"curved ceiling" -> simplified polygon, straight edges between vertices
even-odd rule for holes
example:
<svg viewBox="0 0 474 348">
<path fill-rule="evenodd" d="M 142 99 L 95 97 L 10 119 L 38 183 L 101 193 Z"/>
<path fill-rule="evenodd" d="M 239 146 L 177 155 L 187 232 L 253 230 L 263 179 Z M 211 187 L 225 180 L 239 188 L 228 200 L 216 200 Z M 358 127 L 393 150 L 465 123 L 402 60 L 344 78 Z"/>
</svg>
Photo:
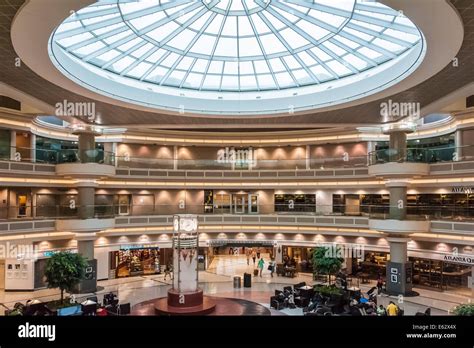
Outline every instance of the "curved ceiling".
<svg viewBox="0 0 474 348">
<path fill-rule="evenodd" d="M 71 14 L 55 31 L 50 41 L 51 58 L 58 68 L 83 86 L 126 101 L 179 112 L 181 106 L 194 113 L 221 115 L 287 113 L 290 105 L 294 112 L 343 103 L 385 89 L 404 78 L 418 67 L 425 55 L 425 42 L 419 29 L 402 13 L 379 3 L 356 0 L 330 1 L 264 0 L 169 0 L 165 1 L 135 0 L 103 0 Z"/>
<path fill-rule="evenodd" d="M 10 0 L 2 9 L 0 36 L 6 40 L 0 41 L 1 49 L 0 72 L 3 82 L 16 90 L 53 106 L 59 101 L 67 100 L 73 102 L 94 102 L 99 116 L 95 121 L 99 124 L 115 126 L 169 128 L 205 128 L 209 126 L 226 128 L 273 127 L 323 127 L 341 124 L 348 125 L 380 124 L 380 102 L 389 97 L 394 101 L 417 101 L 423 107 L 460 88 L 473 80 L 473 71 L 465 62 L 472 58 L 472 46 L 468 38 L 459 52 L 463 38 L 463 27 L 458 12 L 454 10 L 452 4 L 456 7 L 463 19 L 468 20 L 472 15 L 472 9 L 468 8 L 460 0 L 435 0 L 429 3 L 415 4 L 410 0 L 381 0 L 381 2 L 393 8 L 400 9 L 420 27 L 426 37 L 427 45 L 427 56 L 417 71 L 385 93 L 379 93 L 355 102 L 344 104 L 344 108 L 326 108 L 318 112 L 295 113 L 277 118 L 258 117 L 254 118 L 231 118 L 227 119 L 202 117 L 198 115 L 157 112 L 145 107 L 141 107 L 104 97 L 81 87 L 64 77 L 51 63 L 45 43 L 57 26 L 68 17 L 70 9 L 78 10 L 94 3 L 94 0 L 75 0 L 67 3 L 55 0 Z M 24 62 L 20 67 L 12 68 L 10 63 L 20 56 Z M 449 62 L 457 54 L 460 64 L 455 69 Z M 466 38 L 472 37 L 471 27 L 465 26 Z M 11 41 L 9 30 L 11 26 Z"/>
</svg>

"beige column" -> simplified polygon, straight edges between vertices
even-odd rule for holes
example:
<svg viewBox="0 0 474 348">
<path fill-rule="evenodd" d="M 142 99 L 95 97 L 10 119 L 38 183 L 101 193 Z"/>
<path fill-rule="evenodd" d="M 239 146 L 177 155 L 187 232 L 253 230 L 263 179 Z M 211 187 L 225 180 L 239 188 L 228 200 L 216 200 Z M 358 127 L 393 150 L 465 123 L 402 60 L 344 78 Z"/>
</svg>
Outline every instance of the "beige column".
<svg viewBox="0 0 474 348">
<path fill-rule="evenodd" d="M 90 131 L 81 131 L 74 134 L 78 135 L 78 157 L 81 163 L 88 163 L 95 162 L 95 158 L 92 155 L 92 150 L 95 150 L 95 136 L 96 134 Z"/>
<path fill-rule="evenodd" d="M 15 160 L 16 148 L 16 135 L 17 135 L 15 130 L 11 130 L 10 133 L 10 158 L 11 160 Z"/>
</svg>

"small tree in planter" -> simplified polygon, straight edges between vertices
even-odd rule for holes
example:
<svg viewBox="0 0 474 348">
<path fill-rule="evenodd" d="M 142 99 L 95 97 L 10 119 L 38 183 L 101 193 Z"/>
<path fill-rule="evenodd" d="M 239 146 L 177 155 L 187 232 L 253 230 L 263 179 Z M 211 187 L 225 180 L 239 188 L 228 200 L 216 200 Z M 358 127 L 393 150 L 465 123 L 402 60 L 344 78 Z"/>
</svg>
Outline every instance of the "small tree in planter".
<svg viewBox="0 0 474 348">
<path fill-rule="evenodd" d="M 61 291 L 61 305 L 64 301 L 64 290 L 71 292 L 73 288 L 83 280 L 85 275 L 85 270 L 87 266 L 87 260 L 79 254 L 67 252 L 58 252 L 49 259 L 46 266 L 45 275 L 48 288 L 59 288 Z"/>
<path fill-rule="evenodd" d="M 333 246 L 335 247 L 317 247 L 313 253 L 313 274 L 315 277 L 320 274 L 327 275 L 328 277 L 328 283 L 330 283 L 330 276 L 339 272 L 342 266 L 344 259 L 341 257 L 342 253 L 340 247 Z"/>
</svg>

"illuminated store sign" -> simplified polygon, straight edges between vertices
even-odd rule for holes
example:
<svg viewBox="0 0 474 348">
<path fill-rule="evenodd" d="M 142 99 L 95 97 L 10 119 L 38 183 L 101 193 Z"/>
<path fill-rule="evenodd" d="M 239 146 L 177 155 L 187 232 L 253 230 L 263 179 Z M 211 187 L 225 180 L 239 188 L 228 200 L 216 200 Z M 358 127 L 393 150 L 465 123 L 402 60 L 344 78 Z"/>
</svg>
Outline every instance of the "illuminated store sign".
<svg viewBox="0 0 474 348">
<path fill-rule="evenodd" d="M 444 261 L 448 262 L 464 264 L 474 265 L 474 257 L 457 256 L 449 255 L 445 255 L 444 257 Z"/>
<path fill-rule="evenodd" d="M 452 193 L 461 193 L 470 194 L 474 192 L 474 187 L 471 187 L 459 186 L 457 187 L 453 187 L 452 189 Z"/>
</svg>

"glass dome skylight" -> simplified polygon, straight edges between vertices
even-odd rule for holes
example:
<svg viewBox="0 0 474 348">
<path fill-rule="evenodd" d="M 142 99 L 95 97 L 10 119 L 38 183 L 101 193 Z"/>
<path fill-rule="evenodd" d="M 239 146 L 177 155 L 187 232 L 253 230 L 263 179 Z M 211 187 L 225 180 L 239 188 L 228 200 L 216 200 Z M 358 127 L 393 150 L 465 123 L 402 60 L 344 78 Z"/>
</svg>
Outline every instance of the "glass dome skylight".
<svg viewBox="0 0 474 348">
<path fill-rule="evenodd" d="M 402 13 L 376 2 L 356 0 L 102 0 L 73 14 L 58 27 L 50 39 L 50 57 L 62 72 L 85 87 L 109 96 L 138 104 L 176 111 L 209 114 L 270 114 L 305 110 L 342 103 L 373 94 L 398 82 L 412 72 L 421 63 L 425 50 L 423 36 L 416 26 Z"/>
</svg>

